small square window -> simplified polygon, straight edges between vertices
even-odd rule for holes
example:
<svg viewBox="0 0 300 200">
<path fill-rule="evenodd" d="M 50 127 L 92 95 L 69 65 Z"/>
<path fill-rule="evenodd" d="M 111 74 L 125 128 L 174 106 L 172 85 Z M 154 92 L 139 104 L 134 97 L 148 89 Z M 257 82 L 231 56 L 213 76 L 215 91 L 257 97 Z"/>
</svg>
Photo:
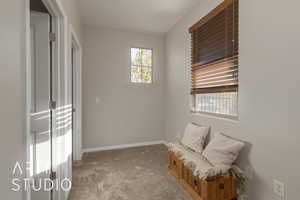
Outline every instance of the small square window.
<svg viewBox="0 0 300 200">
<path fill-rule="evenodd" d="M 131 82 L 134 83 L 145 83 L 147 84 L 152 83 L 152 74 L 153 70 L 152 69 L 153 58 L 153 53 L 152 49 L 138 48 L 131 48 Z"/>
</svg>

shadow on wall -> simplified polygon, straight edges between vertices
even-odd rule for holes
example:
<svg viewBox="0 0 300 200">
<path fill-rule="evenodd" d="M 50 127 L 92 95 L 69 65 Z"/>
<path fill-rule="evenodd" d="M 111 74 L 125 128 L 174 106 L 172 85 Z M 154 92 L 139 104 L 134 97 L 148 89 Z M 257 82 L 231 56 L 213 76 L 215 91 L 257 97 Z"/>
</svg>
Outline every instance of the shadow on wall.
<svg viewBox="0 0 300 200">
<path fill-rule="evenodd" d="M 268 183 L 267 183 L 261 178 L 258 175 L 253 167 L 249 158 L 249 156 L 251 153 L 252 148 L 252 144 L 245 142 L 246 145 L 240 154 L 236 162 L 239 167 L 244 170 L 246 176 L 245 189 L 245 196 L 244 198 L 240 198 L 240 200 L 245 200 L 260 199 L 262 194 L 266 192 L 265 189 L 269 187 Z"/>
<path fill-rule="evenodd" d="M 242 141 L 246 144 L 245 145 L 238 158 L 235 163 L 244 171 L 246 177 L 245 188 L 245 196 L 240 200 L 249 199 L 249 195 L 250 193 L 249 189 L 251 188 L 251 185 L 249 184 L 253 183 L 253 179 L 255 179 L 255 174 L 254 169 L 251 164 L 249 157 L 252 148 L 252 144 L 248 143 L 250 142 Z M 252 191 L 251 194 L 253 194 Z"/>
</svg>

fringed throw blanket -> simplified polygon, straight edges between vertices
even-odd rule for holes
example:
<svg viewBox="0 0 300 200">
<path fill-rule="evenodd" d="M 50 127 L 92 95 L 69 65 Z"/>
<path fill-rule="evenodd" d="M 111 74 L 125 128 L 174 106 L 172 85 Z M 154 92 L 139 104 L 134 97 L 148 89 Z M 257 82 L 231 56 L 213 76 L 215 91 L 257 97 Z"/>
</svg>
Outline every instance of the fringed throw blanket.
<svg viewBox="0 0 300 200">
<path fill-rule="evenodd" d="M 244 189 L 245 177 L 244 173 L 238 166 L 234 165 L 230 168 L 221 166 L 214 166 L 201 154 L 193 151 L 179 143 L 169 143 L 168 146 L 169 151 L 173 152 L 182 160 L 185 165 L 191 168 L 195 176 L 199 176 L 199 178 L 204 179 L 204 180 L 210 177 L 215 176 L 221 175 L 224 176 L 233 176 L 237 181 L 238 191 L 237 191 L 240 196 L 243 196 L 244 192 Z"/>
</svg>

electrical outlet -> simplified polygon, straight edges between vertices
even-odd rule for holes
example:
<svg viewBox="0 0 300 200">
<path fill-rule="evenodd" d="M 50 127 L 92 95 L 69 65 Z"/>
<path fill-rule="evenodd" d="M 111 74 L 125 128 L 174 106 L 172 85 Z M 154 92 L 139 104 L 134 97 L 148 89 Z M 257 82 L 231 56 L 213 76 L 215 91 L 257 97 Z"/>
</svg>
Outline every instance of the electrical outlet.
<svg viewBox="0 0 300 200">
<path fill-rule="evenodd" d="M 285 194 L 285 184 L 282 182 L 277 180 L 273 180 L 273 190 L 276 195 L 282 198 L 284 198 Z"/>
</svg>

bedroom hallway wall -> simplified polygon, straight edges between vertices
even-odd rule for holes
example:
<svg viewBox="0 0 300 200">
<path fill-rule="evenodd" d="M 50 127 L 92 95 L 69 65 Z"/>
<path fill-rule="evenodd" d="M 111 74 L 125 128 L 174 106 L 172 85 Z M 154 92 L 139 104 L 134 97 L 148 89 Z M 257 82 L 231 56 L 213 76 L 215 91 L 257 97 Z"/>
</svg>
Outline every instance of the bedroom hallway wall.
<svg viewBox="0 0 300 200">
<path fill-rule="evenodd" d="M 84 32 L 83 63 L 83 149 L 100 148 L 110 146 L 158 141 L 163 140 L 163 95 L 164 73 L 164 37 L 160 35 L 138 33 L 108 29 L 85 27 Z M 154 75 L 153 84 L 138 84 L 130 83 L 131 47 L 153 48 L 153 71 Z"/>
</svg>

